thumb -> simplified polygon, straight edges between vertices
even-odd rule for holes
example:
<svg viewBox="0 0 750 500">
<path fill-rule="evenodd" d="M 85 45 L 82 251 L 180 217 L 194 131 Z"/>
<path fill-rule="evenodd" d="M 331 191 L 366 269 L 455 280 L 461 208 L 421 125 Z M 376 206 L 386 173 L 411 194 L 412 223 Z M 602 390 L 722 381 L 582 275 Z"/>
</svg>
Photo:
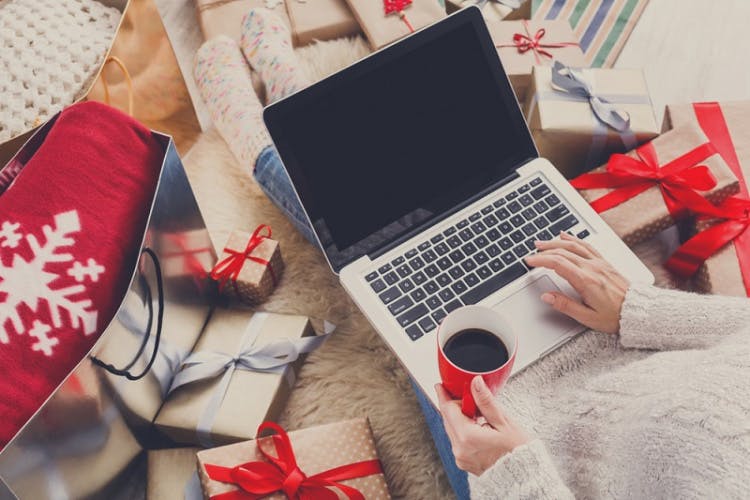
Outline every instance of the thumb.
<svg viewBox="0 0 750 500">
<path fill-rule="evenodd" d="M 562 293 L 556 292 L 544 292 L 541 297 L 542 301 L 552 306 L 553 308 L 577 321 L 585 326 L 592 327 L 595 317 L 595 313 L 592 309 L 580 302 Z"/>
<path fill-rule="evenodd" d="M 503 413 L 490 390 L 481 376 L 475 376 L 471 384 L 471 389 L 472 395 L 479 411 L 489 424 L 496 428 L 500 427 L 504 424 L 505 418 Z"/>
</svg>

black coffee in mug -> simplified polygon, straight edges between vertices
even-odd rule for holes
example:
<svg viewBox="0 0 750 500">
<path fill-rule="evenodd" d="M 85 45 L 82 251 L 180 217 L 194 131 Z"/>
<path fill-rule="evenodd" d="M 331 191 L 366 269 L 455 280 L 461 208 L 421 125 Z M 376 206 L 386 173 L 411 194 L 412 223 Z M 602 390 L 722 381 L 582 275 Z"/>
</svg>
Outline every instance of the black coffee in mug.
<svg viewBox="0 0 750 500">
<path fill-rule="evenodd" d="M 494 370 L 505 364 L 509 359 L 509 353 L 502 340 L 492 333 L 481 329 L 466 329 L 458 332 L 446 341 L 443 350 L 447 358 L 459 368 L 473 372 L 486 372 Z"/>
</svg>

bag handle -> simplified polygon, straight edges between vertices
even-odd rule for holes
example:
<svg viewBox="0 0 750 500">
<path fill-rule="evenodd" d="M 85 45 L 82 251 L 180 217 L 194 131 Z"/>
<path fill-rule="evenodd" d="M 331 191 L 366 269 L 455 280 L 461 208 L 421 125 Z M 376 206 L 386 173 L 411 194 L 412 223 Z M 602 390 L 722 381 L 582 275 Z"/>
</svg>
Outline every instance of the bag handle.
<svg viewBox="0 0 750 500">
<path fill-rule="evenodd" d="M 150 257 L 154 265 L 157 283 L 158 305 L 156 330 L 154 338 L 154 346 L 148 363 L 141 373 L 135 375 L 131 372 L 131 368 L 136 364 L 141 357 L 150 339 L 153 322 L 153 303 L 151 293 L 151 288 L 141 274 L 141 282 L 144 287 L 148 309 L 148 320 L 145 333 L 137 352 L 131 361 L 122 368 L 117 368 L 112 364 L 106 363 L 100 359 L 94 356 L 90 356 L 92 363 L 102 368 L 112 374 L 116 376 L 124 377 L 129 380 L 134 381 L 143 378 L 151 369 L 158 355 L 162 332 L 164 308 L 164 301 L 163 280 L 159 260 L 155 252 L 148 247 L 144 247 L 141 252 L 141 255 L 146 254 Z"/>
<path fill-rule="evenodd" d="M 134 94 L 132 78 L 123 61 L 116 56 L 109 55 L 105 61 L 104 66 L 110 63 L 115 63 L 121 70 L 125 78 L 128 94 L 128 106 L 127 111 L 128 115 L 133 116 L 134 102 Z M 107 105 L 111 105 L 110 93 L 108 83 L 105 75 L 105 71 L 101 71 L 100 75 L 103 86 L 104 94 L 104 101 Z"/>
</svg>

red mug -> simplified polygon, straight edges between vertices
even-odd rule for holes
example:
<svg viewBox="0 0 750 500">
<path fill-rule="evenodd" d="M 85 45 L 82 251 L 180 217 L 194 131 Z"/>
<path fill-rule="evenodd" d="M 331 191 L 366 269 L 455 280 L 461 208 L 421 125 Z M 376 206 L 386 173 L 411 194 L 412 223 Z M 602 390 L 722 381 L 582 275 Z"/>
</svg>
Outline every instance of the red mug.
<svg viewBox="0 0 750 500">
<path fill-rule="evenodd" d="M 477 409 L 470 388 L 471 381 L 478 375 L 482 377 L 492 393 L 496 395 L 510 376 L 518 348 L 518 341 L 509 322 L 500 314 L 493 310 L 482 306 L 465 306 L 452 311 L 441 323 L 437 332 L 439 370 L 443 386 L 454 399 L 461 399 L 462 413 L 471 418 L 476 417 Z M 448 359 L 443 349 L 447 341 L 456 334 L 466 329 L 480 329 L 495 335 L 505 346 L 508 352 L 508 360 L 499 367 L 487 372 L 474 372 L 461 368 Z"/>
</svg>

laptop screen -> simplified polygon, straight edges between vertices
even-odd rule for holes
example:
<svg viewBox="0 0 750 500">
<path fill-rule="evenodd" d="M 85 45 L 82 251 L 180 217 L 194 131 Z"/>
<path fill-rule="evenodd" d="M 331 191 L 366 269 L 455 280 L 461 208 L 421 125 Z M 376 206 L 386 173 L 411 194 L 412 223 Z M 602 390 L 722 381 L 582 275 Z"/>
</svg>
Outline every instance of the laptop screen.
<svg viewBox="0 0 750 500">
<path fill-rule="evenodd" d="M 372 252 L 418 226 L 424 225 L 455 210 L 460 204 L 485 191 L 510 174 L 522 161 L 538 156 L 480 15 L 463 12 L 384 50 L 266 110 L 266 122 L 326 254 L 335 270 L 363 255 Z"/>
</svg>

